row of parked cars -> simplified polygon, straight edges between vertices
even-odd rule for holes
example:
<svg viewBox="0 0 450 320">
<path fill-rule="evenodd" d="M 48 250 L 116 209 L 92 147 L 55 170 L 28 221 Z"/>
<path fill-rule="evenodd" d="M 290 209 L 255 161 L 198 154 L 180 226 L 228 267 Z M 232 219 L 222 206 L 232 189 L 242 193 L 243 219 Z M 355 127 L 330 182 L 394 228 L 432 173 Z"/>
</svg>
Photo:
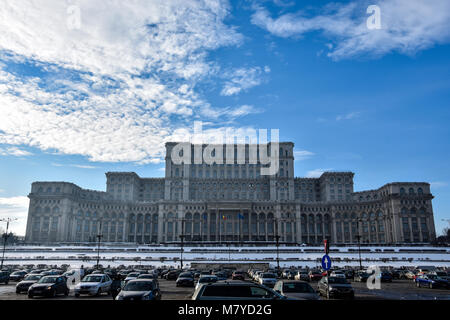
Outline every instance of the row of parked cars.
<svg viewBox="0 0 450 320">
<path fill-rule="evenodd" d="M 331 271 L 329 278 L 325 277 L 325 273 L 318 269 L 313 269 L 309 270 L 303 269 L 286 269 L 280 272 L 276 270 L 268 270 L 268 272 L 257 270 L 249 270 L 249 274 L 254 281 L 266 286 L 274 288 L 275 291 L 290 299 L 319 299 L 319 296 L 330 298 L 354 298 L 354 291 L 351 285 L 347 280 L 347 276 L 343 271 L 337 270 Z M 310 283 L 315 281 L 318 282 L 317 289 L 313 289 Z"/>
</svg>

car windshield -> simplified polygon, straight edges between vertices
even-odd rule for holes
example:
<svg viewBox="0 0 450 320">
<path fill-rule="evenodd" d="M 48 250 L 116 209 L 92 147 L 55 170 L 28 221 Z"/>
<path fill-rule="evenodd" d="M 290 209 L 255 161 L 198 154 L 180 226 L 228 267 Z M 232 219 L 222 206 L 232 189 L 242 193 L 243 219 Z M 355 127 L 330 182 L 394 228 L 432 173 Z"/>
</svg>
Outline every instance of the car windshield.
<svg viewBox="0 0 450 320">
<path fill-rule="evenodd" d="M 288 293 L 313 293 L 315 292 L 309 284 L 300 282 L 293 282 L 291 283 L 284 283 L 283 286 L 283 292 Z"/>
<path fill-rule="evenodd" d="M 332 277 L 329 278 L 329 283 L 332 284 L 347 284 L 347 283 L 346 279 L 342 278 Z"/>
<path fill-rule="evenodd" d="M 430 274 L 426 276 L 429 277 L 427 278 L 434 280 L 438 278 L 438 276 L 436 275 Z"/>
<path fill-rule="evenodd" d="M 102 276 L 101 276 L 90 275 L 83 278 L 82 282 L 101 282 L 102 278 Z"/>
<path fill-rule="evenodd" d="M 22 271 L 16 271 L 11 274 L 12 275 L 20 275 L 24 272 Z"/>
<path fill-rule="evenodd" d="M 132 281 L 134 282 L 130 282 L 122 289 L 125 291 L 149 291 L 153 290 L 153 284 L 152 282 L 142 281 Z"/>
<path fill-rule="evenodd" d="M 276 278 L 276 276 L 272 273 L 263 273 L 261 277 L 264 278 Z"/>
<path fill-rule="evenodd" d="M 152 279 L 155 277 L 151 274 L 144 274 L 142 275 L 141 275 L 137 278 L 144 279 Z"/>
<path fill-rule="evenodd" d="M 37 282 L 42 283 L 56 283 L 57 277 L 43 277 Z"/>
<path fill-rule="evenodd" d="M 209 276 L 210 277 L 206 276 L 208 277 L 202 277 L 199 279 L 199 283 L 208 283 L 215 282 L 217 281 L 217 277 L 213 277 Z"/>
<path fill-rule="evenodd" d="M 42 276 L 38 275 L 29 275 L 31 276 L 27 276 L 24 280 L 29 281 L 39 280 Z"/>
</svg>

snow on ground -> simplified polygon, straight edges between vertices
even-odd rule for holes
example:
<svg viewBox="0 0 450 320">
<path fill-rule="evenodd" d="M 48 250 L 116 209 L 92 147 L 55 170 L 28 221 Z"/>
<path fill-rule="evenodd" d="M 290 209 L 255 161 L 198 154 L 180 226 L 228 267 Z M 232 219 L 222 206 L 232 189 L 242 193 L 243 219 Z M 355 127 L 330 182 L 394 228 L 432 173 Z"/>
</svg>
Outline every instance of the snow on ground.
<svg viewBox="0 0 450 320">
<path fill-rule="evenodd" d="M 54 265 L 69 264 L 73 266 L 87 266 L 96 264 L 97 254 L 97 248 L 92 246 L 19 246 L 15 247 L 8 247 L 5 264 L 50 264 Z M 450 248 L 422 247 L 365 247 L 361 250 L 371 250 L 371 252 L 361 252 L 363 265 L 394 266 L 392 267 L 427 265 L 450 267 Z M 105 266 L 132 265 L 150 265 L 154 266 L 169 265 L 178 266 L 180 257 L 180 247 L 107 245 L 101 247 L 100 254 L 101 263 Z M 186 264 L 193 262 L 266 262 L 276 265 L 276 246 L 262 247 L 215 247 L 184 247 L 183 258 Z M 279 247 L 280 267 L 297 266 L 304 266 L 313 267 L 318 266 L 323 255 L 323 247 Z M 335 247 L 340 252 L 331 252 L 330 256 L 335 266 L 355 266 L 359 265 L 358 247 Z M 439 251 L 430 253 L 418 252 L 418 250 Z M 201 250 L 208 253 L 197 252 Z M 386 258 L 390 261 L 382 261 Z M 403 252 L 408 250 L 412 252 Z"/>
</svg>

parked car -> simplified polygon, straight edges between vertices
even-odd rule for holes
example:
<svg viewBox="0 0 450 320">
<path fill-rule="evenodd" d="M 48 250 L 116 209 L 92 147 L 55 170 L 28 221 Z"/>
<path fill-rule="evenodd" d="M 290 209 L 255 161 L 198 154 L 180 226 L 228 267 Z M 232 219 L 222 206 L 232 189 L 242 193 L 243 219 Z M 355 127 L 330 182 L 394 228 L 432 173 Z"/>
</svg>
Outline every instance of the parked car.
<svg viewBox="0 0 450 320">
<path fill-rule="evenodd" d="M 176 281 L 176 286 L 179 287 L 194 287 L 194 277 L 192 273 L 190 272 L 182 272 L 184 273 L 180 273 Z"/>
<path fill-rule="evenodd" d="M 448 289 L 450 288 L 450 284 L 448 280 L 443 279 L 438 276 L 434 274 L 424 274 L 426 275 L 417 276 L 415 280 L 416 286 L 419 287 L 427 287 L 431 289 L 436 288 L 443 288 Z"/>
<path fill-rule="evenodd" d="M 131 280 L 134 280 L 138 278 L 140 274 L 139 272 L 133 272 L 129 273 L 125 278 L 124 281 L 127 282 Z"/>
<path fill-rule="evenodd" d="M 287 274 L 287 275 L 286 279 L 291 280 L 295 280 L 295 277 L 297 273 L 297 270 L 290 270 Z"/>
<path fill-rule="evenodd" d="M 415 272 L 411 270 L 410 270 L 406 272 L 405 275 L 407 279 L 414 280 L 416 277 L 416 272 Z"/>
<path fill-rule="evenodd" d="M 27 272 L 25 271 L 15 271 L 9 275 L 9 281 L 12 281 L 19 282 L 24 279 L 24 278 L 27 274 Z"/>
<path fill-rule="evenodd" d="M 4 283 L 6 286 L 9 282 L 9 274 L 10 276 L 9 272 L 5 271 L 0 271 L 0 283 Z"/>
<path fill-rule="evenodd" d="M 327 277 L 323 277 L 318 284 L 318 290 L 320 295 L 327 297 L 327 299 L 332 298 L 341 298 L 339 297 L 353 299 L 354 297 L 354 291 L 350 283 L 348 283 L 346 279 L 341 277 L 329 277 L 327 280 Z"/>
<path fill-rule="evenodd" d="M 322 278 L 322 274 L 318 271 L 316 270 L 312 270 L 314 271 L 310 271 L 308 275 L 309 277 L 308 281 L 318 281 Z"/>
<path fill-rule="evenodd" d="M 180 270 L 173 270 L 169 272 L 165 275 L 165 278 L 168 280 L 176 280 L 182 271 Z"/>
<path fill-rule="evenodd" d="M 444 271 L 432 271 L 434 272 L 430 272 L 429 274 L 433 274 L 438 276 L 440 278 L 445 280 L 450 281 L 450 277 L 448 273 Z"/>
<path fill-rule="evenodd" d="M 61 276 L 43 276 L 39 281 L 31 285 L 28 290 L 28 298 L 32 298 L 36 296 L 43 296 L 54 297 L 59 294 L 64 294 L 66 297 L 70 291 L 67 285 L 65 277 Z"/>
<path fill-rule="evenodd" d="M 274 273 L 270 273 L 266 272 L 264 273 L 262 273 L 259 277 L 259 283 L 268 287 L 273 288 L 273 287 L 277 281 L 277 277 Z"/>
<path fill-rule="evenodd" d="M 161 293 L 159 287 L 154 279 L 153 280 L 145 279 L 134 279 L 136 280 L 131 280 L 121 289 L 119 293 L 116 297 L 116 300 L 161 300 Z"/>
<path fill-rule="evenodd" d="M 406 279 L 406 274 L 405 270 L 398 269 L 394 269 L 396 270 L 393 270 L 391 274 L 392 274 L 392 278 L 396 280 L 399 280 Z"/>
<path fill-rule="evenodd" d="M 309 274 L 305 271 L 298 271 L 294 278 L 295 280 L 308 281 L 309 279 Z"/>
<path fill-rule="evenodd" d="M 290 269 L 284 269 L 282 272 L 281 276 L 283 279 L 287 279 L 290 272 Z"/>
<path fill-rule="evenodd" d="M 142 274 L 137 277 L 137 279 L 145 279 L 150 280 L 159 278 L 156 276 L 158 275 L 154 273 L 150 273 L 148 274 Z"/>
<path fill-rule="evenodd" d="M 346 279 L 346 276 L 344 272 L 339 270 L 334 270 L 336 271 L 332 271 L 330 275 L 332 277 L 341 278 Z"/>
<path fill-rule="evenodd" d="M 76 285 L 74 289 L 75 297 L 78 297 L 82 294 L 96 295 L 97 296 L 103 293 L 109 294 L 111 289 L 112 280 L 108 275 L 104 274 L 89 274 L 83 278 L 81 282 Z"/>
<path fill-rule="evenodd" d="M 392 282 L 392 275 L 388 272 L 386 272 L 384 271 L 380 273 L 378 277 L 380 278 L 381 282 Z"/>
<path fill-rule="evenodd" d="M 298 300 L 319 300 L 319 294 L 313 289 L 309 283 L 301 281 L 284 280 L 280 280 L 275 284 L 274 289 L 276 292 L 289 299 Z"/>
<path fill-rule="evenodd" d="M 217 276 L 207 274 L 209 275 L 201 275 L 199 279 L 195 288 L 196 291 L 201 285 L 209 283 L 214 283 L 218 281 L 218 280 Z"/>
<path fill-rule="evenodd" d="M 219 272 L 215 272 L 214 275 L 216 275 L 219 281 L 220 280 L 226 280 L 228 279 L 228 275 L 224 272 L 220 271 Z"/>
<path fill-rule="evenodd" d="M 192 297 L 192 300 L 267 300 L 286 299 L 286 298 L 269 288 L 251 282 L 235 281 L 231 281 L 227 282 L 219 282 L 201 285 L 195 292 Z"/>
<path fill-rule="evenodd" d="M 23 292 L 28 292 L 29 287 L 35 283 L 37 283 L 42 277 L 41 275 L 31 274 L 33 275 L 28 275 L 21 281 L 16 285 L 16 293 L 19 294 Z"/>
<path fill-rule="evenodd" d="M 355 273 L 354 280 L 356 282 L 366 282 L 370 276 L 370 274 L 365 271 L 359 271 Z"/>
<path fill-rule="evenodd" d="M 344 272 L 346 279 L 353 279 L 354 277 L 355 272 L 352 270 L 345 270 Z"/>
<path fill-rule="evenodd" d="M 232 280 L 245 280 L 245 273 L 242 271 L 236 271 L 234 272 L 233 272 L 232 276 Z"/>
</svg>

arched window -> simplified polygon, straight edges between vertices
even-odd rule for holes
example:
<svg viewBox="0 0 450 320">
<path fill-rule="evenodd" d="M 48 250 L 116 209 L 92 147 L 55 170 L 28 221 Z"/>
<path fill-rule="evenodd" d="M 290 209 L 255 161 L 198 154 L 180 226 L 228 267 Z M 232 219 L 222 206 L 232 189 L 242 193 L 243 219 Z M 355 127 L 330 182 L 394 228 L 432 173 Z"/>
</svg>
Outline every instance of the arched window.
<svg viewBox="0 0 450 320">
<path fill-rule="evenodd" d="M 419 187 L 417 191 L 418 194 L 423 194 L 423 189 Z"/>
<path fill-rule="evenodd" d="M 404 207 L 401 209 L 401 214 L 407 214 L 408 213 L 408 209 Z"/>
<path fill-rule="evenodd" d="M 401 195 L 405 194 L 405 190 L 402 186 L 400 189 L 400 194 L 403 194 Z"/>
<path fill-rule="evenodd" d="M 411 215 L 415 215 L 417 212 L 416 208 L 412 207 L 414 208 L 411 208 L 410 213 Z"/>
<path fill-rule="evenodd" d="M 409 194 L 414 194 L 414 189 L 413 188 L 409 188 Z"/>
</svg>

